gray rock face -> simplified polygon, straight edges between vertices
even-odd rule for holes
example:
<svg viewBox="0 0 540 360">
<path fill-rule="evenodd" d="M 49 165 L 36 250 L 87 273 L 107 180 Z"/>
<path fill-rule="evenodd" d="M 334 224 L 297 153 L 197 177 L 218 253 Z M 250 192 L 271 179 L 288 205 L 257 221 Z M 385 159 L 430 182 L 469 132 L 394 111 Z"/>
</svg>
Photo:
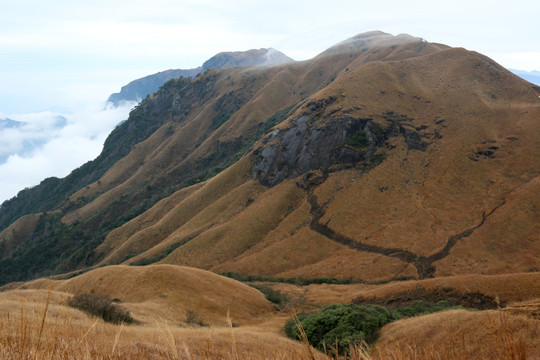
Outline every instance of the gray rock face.
<svg viewBox="0 0 540 360">
<path fill-rule="evenodd" d="M 382 116 L 387 122 L 386 129 L 382 128 L 370 118 L 355 119 L 347 116 L 335 119 L 327 119 L 321 124 L 317 122 L 322 109 L 335 100 L 331 97 L 306 104 L 311 113 L 292 120 L 291 127 L 285 130 L 276 129 L 265 137 L 262 142 L 262 146 L 253 152 L 258 157 L 251 171 L 253 178 L 258 178 L 262 185 L 274 186 L 287 178 L 292 178 L 315 171 L 326 173 L 353 166 L 362 166 L 366 169 L 370 169 L 384 161 L 385 157 L 384 151 L 376 153 L 379 148 L 386 147 L 386 141 L 391 137 L 402 136 L 409 149 L 413 150 L 424 151 L 428 145 L 417 131 L 406 123 L 407 117 L 388 112 Z"/>
<path fill-rule="evenodd" d="M 252 176 L 259 179 L 262 184 L 269 186 L 274 186 L 286 178 L 295 177 L 313 170 L 329 171 L 342 165 L 349 164 L 354 164 L 364 161 L 371 161 L 377 148 L 382 145 L 383 139 L 376 136 L 373 130 L 376 126 L 371 119 L 363 119 L 343 118 L 332 122 L 324 127 L 317 127 L 313 118 L 309 116 L 303 116 L 292 121 L 293 126 L 287 130 L 276 130 L 263 140 L 265 146 L 254 151 L 259 158 L 252 169 Z M 347 143 L 354 134 L 360 132 L 366 134 L 367 142 L 366 146 L 356 147 Z"/>
</svg>

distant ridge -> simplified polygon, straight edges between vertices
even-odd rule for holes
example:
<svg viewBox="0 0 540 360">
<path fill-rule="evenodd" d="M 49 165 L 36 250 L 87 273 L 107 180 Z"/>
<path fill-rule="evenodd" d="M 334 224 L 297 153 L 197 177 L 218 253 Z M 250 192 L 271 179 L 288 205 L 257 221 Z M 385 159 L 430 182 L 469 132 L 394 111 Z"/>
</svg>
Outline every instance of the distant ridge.
<svg viewBox="0 0 540 360">
<path fill-rule="evenodd" d="M 528 71 L 513 69 L 508 69 L 512 72 L 518 76 L 532 83 L 540 86 L 540 71 Z"/>
<path fill-rule="evenodd" d="M 182 77 L 194 77 L 201 71 L 201 67 L 193 69 L 172 69 L 160 72 L 134 80 L 122 87 L 120 92 L 111 94 L 107 101 L 117 106 L 124 102 L 135 101 L 139 101 L 159 89 L 160 86 L 172 79 Z"/>
<path fill-rule="evenodd" d="M 138 102 L 143 99 L 148 95 L 155 92 L 166 82 L 172 79 L 183 77 L 192 78 L 201 72 L 213 68 L 221 69 L 242 66 L 270 66 L 282 64 L 293 60 L 278 50 L 271 48 L 263 48 L 244 51 L 228 52 L 220 52 L 202 64 L 203 65 L 193 69 L 172 69 L 160 72 L 134 80 L 122 87 L 120 93 L 114 93 L 106 100 L 116 106 L 126 102 L 134 101 Z"/>
</svg>

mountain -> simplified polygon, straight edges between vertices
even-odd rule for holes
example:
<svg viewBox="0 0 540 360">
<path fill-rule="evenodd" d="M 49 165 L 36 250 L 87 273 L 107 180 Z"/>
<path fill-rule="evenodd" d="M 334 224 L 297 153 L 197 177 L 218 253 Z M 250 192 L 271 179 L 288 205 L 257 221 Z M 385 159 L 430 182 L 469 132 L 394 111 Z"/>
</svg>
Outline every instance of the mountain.
<svg viewBox="0 0 540 360">
<path fill-rule="evenodd" d="M 253 49 L 245 51 L 227 52 L 222 52 L 217 54 L 202 64 L 202 72 L 212 68 L 219 69 L 229 68 L 241 66 L 273 66 L 283 64 L 294 60 L 277 50 L 272 48 L 263 48 L 259 49 Z"/>
<path fill-rule="evenodd" d="M 526 71 L 522 70 L 510 69 L 510 71 L 524 79 L 532 83 L 540 86 L 540 72 L 538 71 Z"/>
<path fill-rule="evenodd" d="M 290 278 L 332 278 L 371 282 L 405 278 L 421 279 L 453 275 L 537 272 L 539 259 L 540 159 L 539 88 L 523 80 L 480 53 L 429 42 L 412 36 L 373 32 L 361 34 L 328 49 L 311 60 L 268 67 L 239 67 L 208 70 L 196 77 L 172 79 L 143 100 L 109 136 L 99 157 L 75 170 L 65 179 L 50 178 L 2 204 L 0 210 L 0 278 L 2 283 L 110 265 L 169 264 L 196 267 L 218 273 Z"/>
<path fill-rule="evenodd" d="M 18 121 L 12 120 L 8 118 L 2 118 L 4 119 L 0 119 L 0 131 L 4 129 L 16 128 L 20 127 L 25 123 Z"/>
<path fill-rule="evenodd" d="M 192 69 L 188 69 L 184 70 L 180 69 L 162 71 L 133 81 L 122 87 L 120 92 L 110 95 L 108 101 L 117 107 L 121 102 L 133 101 L 139 102 L 142 99 L 158 90 L 164 83 L 172 79 L 183 77 L 193 78 L 199 73 L 212 68 L 228 68 L 240 66 L 273 66 L 291 61 L 293 60 L 277 50 L 270 48 L 266 49 L 263 48 L 259 49 L 252 49 L 247 51 L 229 52 L 223 52 L 217 54 L 205 62 L 202 66 Z"/>
<path fill-rule="evenodd" d="M 107 101 L 116 106 L 120 105 L 123 102 L 134 101 L 138 102 L 157 90 L 166 82 L 172 79 L 182 77 L 195 77 L 201 70 L 200 66 L 199 68 L 185 70 L 179 69 L 174 70 L 172 69 L 160 72 L 134 80 L 122 87 L 119 93 L 114 93 L 110 95 Z"/>
</svg>

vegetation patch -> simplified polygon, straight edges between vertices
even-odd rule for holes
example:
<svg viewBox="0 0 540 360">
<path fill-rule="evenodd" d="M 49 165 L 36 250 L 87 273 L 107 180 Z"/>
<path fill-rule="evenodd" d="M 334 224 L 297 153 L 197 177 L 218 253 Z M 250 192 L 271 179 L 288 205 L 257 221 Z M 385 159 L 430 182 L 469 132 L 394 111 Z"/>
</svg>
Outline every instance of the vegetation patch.
<svg viewBox="0 0 540 360">
<path fill-rule="evenodd" d="M 225 276 L 242 282 L 267 282 L 286 283 L 295 285 L 304 286 L 314 284 L 339 284 L 341 285 L 359 283 L 365 283 L 362 281 L 357 281 L 350 278 L 342 279 L 333 278 L 329 277 L 311 278 L 291 278 L 275 277 L 259 275 L 244 275 L 232 272 L 224 272 L 219 275 Z"/>
<path fill-rule="evenodd" d="M 493 309 L 500 307 L 504 307 L 505 303 L 491 296 L 483 294 L 479 292 L 461 292 L 455 289 L 447 287 L 427 289 L 419 286 L 408 290 L 397 293 L 391 296 L 387 296 L 383 298 L 375 298 L 357 297 L 353 302 L 359 305 L 375 304 L 387 307 L 398 309 L 412 303 L 436 303 L 445 302 L 450 306 L 461 306 L 467 308 L 473 308 L 482 310 Z"/>
<path fill-rule="evenodd" d="M 187 310 L 186 315 L 186 323 L 192 325 L 204 326 L 208 326 L 199 316 L 197 313 L 192 310 Z"/>
<path fill-rule="evenodd" d="M 346 141 L 345 144 L 358 150 L 363 150 L 369 146 L 369 143 L 366 132 L 363 130 L 359 130 L 353 134 L 350 139 Z"/>
<path fill-rule="evenodd" d="M 372 158 L 371 157 L 371 162 L 373 165 L 377 165 L 381 163 L 385 160 L 387 156 L 386 153 L 377 153 L 379 154 L 374 154 Z"/>
<path fill-rule="evenodd" d="M 288 337 L 298 340 L 302 340 L 300 328 L 304 331 L 308 342 L 314 347 L 324 352 L 333 351 L 335 356 L 346 354 L 351 345 L 358 346 L 363 343 L 372 343 L 377 339 L 379 330 L 385 325 L 395 320 L 452 309 L 464 309 L 460 306 L 452 306 L 446 301 L 441 301 L 437 303 L 428 303 L 421 301 L 415 301 L 410 304 L 396 309 L 392 309 L 377 305 L 359 305 L 355 304 L 339 305 L 330 305 L 315 313 L 309 314 L 299 314 L 297 318 L 289 320 L 283 328 Z"/>
<path fill-rule="evenodd" d="M 114 300 L 109 297 L 96 295 L 94 294 L 81 293 L 75 295 L 67 301 L 69 306 L 76 308 L 89 314 L 95 316 L 102 318 L 104 321 L 116 324 L 132 324 L 137 321 L 131 316 L 129 312 L 116 303 L 120 300 L 115 298 Z"/>
<path fill-rule="evenodd" d="M 221 109 L 212 120 L 212 125 L 210 126 L 214 129 L 217 129 L 222 125 L 229 120 L 233 113 L 229 111 Z"/>
<path fill-rule="evenodd" d="M 285 302 L 287 299 L 280 291 L 272 289 L 272 288 L 267 286 L 261 285 L 250 285 L 254 288 L 262 292 L 267 300 L 278 306 Z"/>
</svg>

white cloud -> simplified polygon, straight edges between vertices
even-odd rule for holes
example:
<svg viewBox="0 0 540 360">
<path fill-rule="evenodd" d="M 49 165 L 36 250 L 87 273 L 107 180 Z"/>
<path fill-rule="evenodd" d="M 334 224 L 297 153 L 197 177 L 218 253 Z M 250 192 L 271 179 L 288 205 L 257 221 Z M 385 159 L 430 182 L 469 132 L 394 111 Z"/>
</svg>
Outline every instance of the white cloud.
<svg viewBox="0 0 540 360">
<path fill-rule="evenodd" d="M 500 64 L 507 68 L 523 70 L 527 71 L 540 70 L 540 51 L 536 52 L 527 52 L 505 53 L 494 53 L 493 55 L 497 60 Z"/>
<path fill-rule="evenodd" d="M 38 185 L 44 178 L 53 176 L 63 177 L 84 163 L 97 157 L 101 151 L 105 139 L 119 122 L 126 119 L 129 111 L 136 103 L 131 103 L 118 108 L 107 108 L 103 109 L 102 104 L 95 104 L 84 108 L 75 113 L 64 115 L 68 122 L 61 127 L 57 127 L 59 114 L 49 112 L 11 116 L 14 120 L 23 121 L 25 125 L 19 128 L 10 129 L 9 135 L 19 140 L 12 146 L 19 149 L 9 157 L 0 166 L 0 202 L 14 196 L 23 188 Z M 21 144 L 25 141 L 30 141 L 39 139 L 39 144 L 29 154 L 21 150 Z M 0 142 L 5 141 L 4 134 L 0 132 Z"/>
</svg>

